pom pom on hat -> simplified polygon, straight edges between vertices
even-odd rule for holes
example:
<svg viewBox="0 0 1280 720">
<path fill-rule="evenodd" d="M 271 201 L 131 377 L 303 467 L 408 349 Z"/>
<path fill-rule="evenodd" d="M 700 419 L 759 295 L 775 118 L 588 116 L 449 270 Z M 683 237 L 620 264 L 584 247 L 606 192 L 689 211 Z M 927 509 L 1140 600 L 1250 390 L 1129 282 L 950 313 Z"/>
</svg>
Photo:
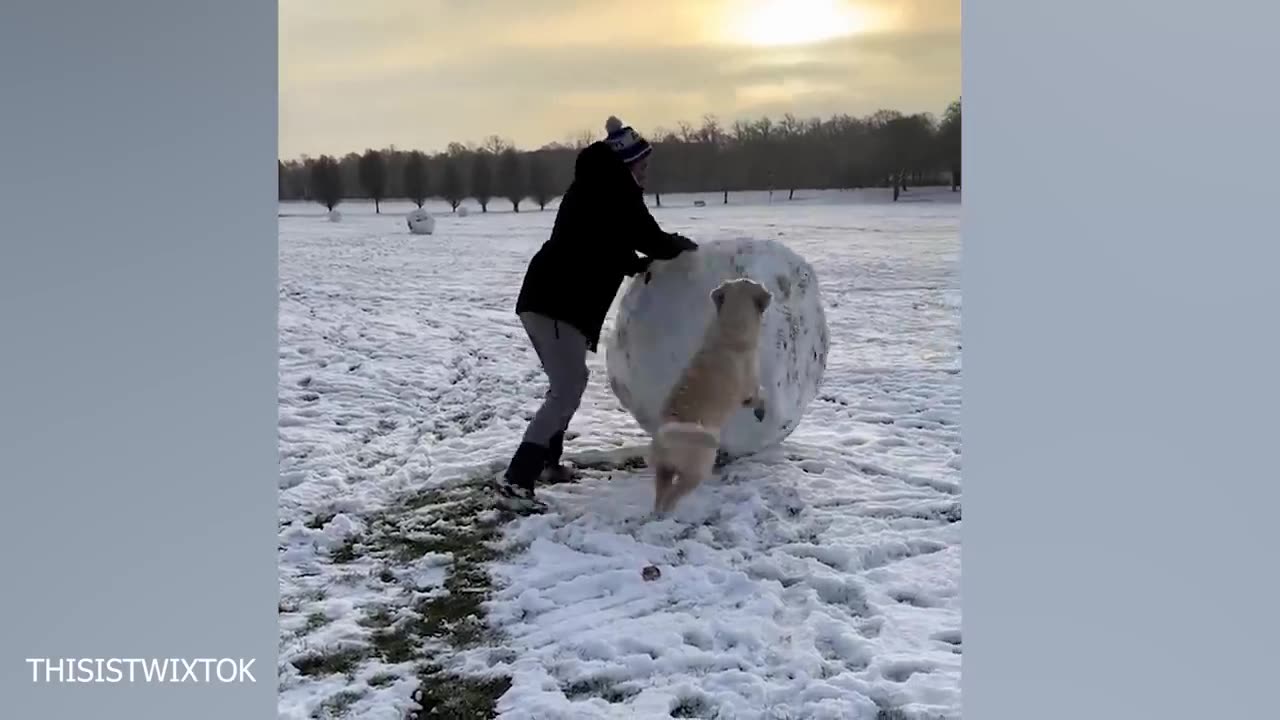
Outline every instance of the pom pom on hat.
<svg viewBox="0 0 1280 720">
<path fill-rule="evenodd" d="M 611 115 L 606 121 L 605 126 L 608 135 L 605 141 L 614 152 L 618 154 L 625 164 L 631 164 L 649 155 L 653 147 L 638 133 L 632 128 L 626 125 L 616 116 Z"/>
</svg>

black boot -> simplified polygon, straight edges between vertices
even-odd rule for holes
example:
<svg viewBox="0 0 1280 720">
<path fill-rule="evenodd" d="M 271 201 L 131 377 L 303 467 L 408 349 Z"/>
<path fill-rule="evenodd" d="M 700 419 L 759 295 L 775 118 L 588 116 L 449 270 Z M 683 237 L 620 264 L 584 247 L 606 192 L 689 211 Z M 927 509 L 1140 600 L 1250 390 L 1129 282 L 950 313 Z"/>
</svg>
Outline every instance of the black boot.
<svg viewBox="0 0 1280 720">
<path fill-rule="evenodd" d="M 497 484 L 500 503 L 513 510 L 523 512 L 532 511 L 539 512 L 545 509 L 545 505 L 535 498 L 535 484 L 544 467 L 548 449 L 532 443 L 523 442 L 517 449 L 506 471 Z"/>
<path fill-rule="evenodd" d="M 546 457 L 546 465 L 558 465 L 563 452 L 563 445 L 565 438 L 565 431 L 562 430 L 551 437 L 548 445 Z"/>
<path fill-rule="evenodd" d="M 565 436 L 565 431 L 562 430 L 554 435 L 550 440 L 540 477 L 543 481 L 551 484 L 567 482 L 572 479 L 572 470 L 560 464 Z"/>
</svg>

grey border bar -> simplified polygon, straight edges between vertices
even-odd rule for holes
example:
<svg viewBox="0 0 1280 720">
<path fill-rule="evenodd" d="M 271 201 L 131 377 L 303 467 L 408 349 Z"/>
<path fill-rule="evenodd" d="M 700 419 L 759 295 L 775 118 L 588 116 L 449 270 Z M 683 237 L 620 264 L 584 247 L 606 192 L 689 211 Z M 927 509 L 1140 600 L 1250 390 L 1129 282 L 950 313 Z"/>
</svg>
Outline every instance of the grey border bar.
<svg viewBox="0 0 1280 720">
<path fill-rule="evenodd" d="M 268 718 L 276 715 L 276 245 L 277 5 L 259 0 L 74 2 L 6 0 L 0 14 L 0 380 L 0 469 L 4 492 L 0 545 L 5 554 L 0 617 L 0 715 L 9 718 Z M 176 684 L 34 682 L 26 658 L 245 659 L 256 682 L 214 683 L 193 682 L 182 665 Z M 91 665 L 64 676 L 112 678 Z"/>
<path fill-rule="evenodd" d="M 1278 718 L 1273 695 L 1277 633 L 1276 513 L 1280 483 L 1273 451 L 1279 424 L 1277 302 L 1277 94 L 1274 89 L 1276 5 L 1256 2 L 1193 3 L 1017 0 L 974 0 L 963 5 L 964 201 L 963 215 L 965 532 L 964 543 L 964 715 L 975 720 Z"/>
</svg>

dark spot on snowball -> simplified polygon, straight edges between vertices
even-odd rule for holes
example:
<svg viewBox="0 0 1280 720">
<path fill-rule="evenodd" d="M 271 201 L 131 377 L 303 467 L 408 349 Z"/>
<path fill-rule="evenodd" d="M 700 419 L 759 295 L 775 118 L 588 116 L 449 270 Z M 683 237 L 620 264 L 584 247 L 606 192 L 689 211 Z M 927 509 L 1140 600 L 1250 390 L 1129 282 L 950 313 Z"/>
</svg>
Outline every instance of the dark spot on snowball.
<svg viewBox="0 0 1280 720">
<path fill-rule="evenodd" d="M 790 279 L 781 274 L 776 277 L 776 281 L 780 290 L 783 300 L 787 300 L 791 298 L 792 284 Z"/>
</svg>

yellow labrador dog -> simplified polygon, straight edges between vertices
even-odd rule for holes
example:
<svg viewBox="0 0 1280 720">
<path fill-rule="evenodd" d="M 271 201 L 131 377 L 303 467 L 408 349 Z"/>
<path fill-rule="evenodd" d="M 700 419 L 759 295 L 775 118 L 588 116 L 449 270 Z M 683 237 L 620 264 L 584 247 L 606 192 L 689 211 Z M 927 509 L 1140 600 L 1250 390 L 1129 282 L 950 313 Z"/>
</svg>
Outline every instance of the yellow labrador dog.
<svg viewBox="0 0 1280 720">
<path fill-rule="evenodd" d="M 680 500 L 712 474 L 719 445 L 721 428 L 740 407 L 752 407 L 757 420 L 763 421 L 766 411 L 763 391 L 759 384 L 758 347 L 764 313 L 772 299 L 768 290 L 757 282 L 744 278 L 724 282 L 710 294 L 716 311 L 702 343 L 665 401 L 659 426 L 650 446 L 650 464 L 655 470 L 655 513 L 669 513 Z"/>
</svg>

